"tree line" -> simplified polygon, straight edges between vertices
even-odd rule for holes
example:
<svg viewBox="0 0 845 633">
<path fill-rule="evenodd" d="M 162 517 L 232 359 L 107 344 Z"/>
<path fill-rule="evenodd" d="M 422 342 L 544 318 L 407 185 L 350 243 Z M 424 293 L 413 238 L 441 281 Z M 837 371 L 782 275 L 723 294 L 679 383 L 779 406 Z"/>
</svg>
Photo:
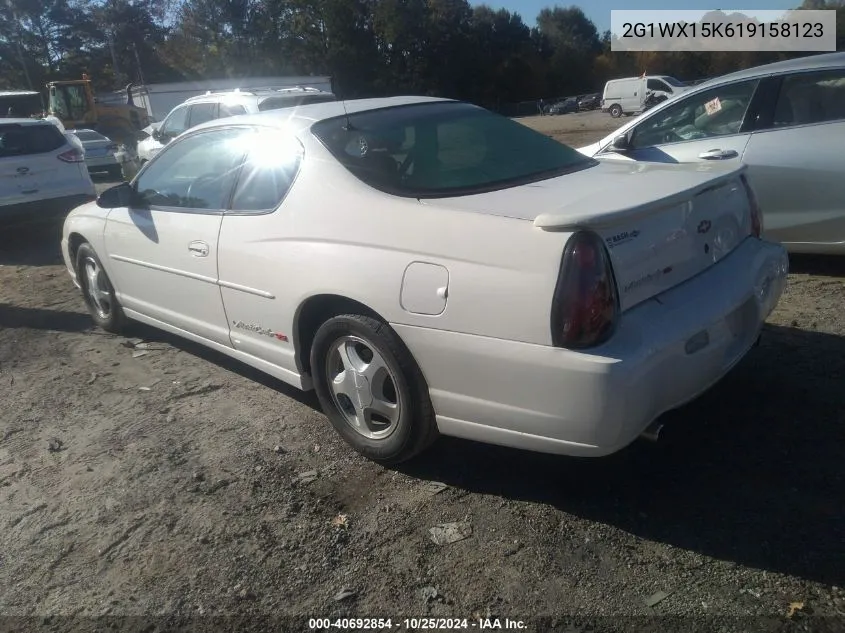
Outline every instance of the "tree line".
<svg viewBox="0 0 845 633">
<path fill-rule="evenodd" d="M 599 91 L 607 79 L 649 72 L 694 80 L 780 59 L 784 54 L 760 53 L 611 53 L 609 32 L 601 33 L 578 6 L 544 8 L 531 26 L 518 13 L 470 5 L 467 0 L 4 0 L 0 7 L 0 89 L 41 89 L 48 80 L 80 78 L 86 72 L 99 90 L 115 90 L 128 84 L 212 78 L 275 75 L 332 75 L 336 92 L 347 98 L 407 93 L 435 95 L 463 99 L 491 107 L 514 102 Z M 801 8 L 835 8 L 840 13 L 838 39 L 840 51 L 845 43 L 845 0 L 805 0 Z"/>
</svg>

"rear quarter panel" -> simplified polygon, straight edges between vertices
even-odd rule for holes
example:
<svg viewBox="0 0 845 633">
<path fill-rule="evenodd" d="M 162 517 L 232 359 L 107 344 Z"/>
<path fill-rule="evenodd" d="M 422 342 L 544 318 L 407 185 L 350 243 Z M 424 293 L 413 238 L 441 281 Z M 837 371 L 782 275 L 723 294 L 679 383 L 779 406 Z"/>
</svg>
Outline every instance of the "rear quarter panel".
<svg viewBox="0 0 845 633">
<path fill-rule="evenodd" d="M 542 344 L 550 343 L 550 307 L 563 249 L 568 234 L 544 232 L 525 221 L 423 206 L 417 200 L 390 196 L 364 185 L 336 162 L 317 141 L 306 141 L 305 159 L 295 184 L 280 208 L 268 215 L 224 216 L 219 247 L 219 274 L 221 281 L 256 290 L 261 294 L 223 289 L 229 321 L 242 319 L 291 335 L 295 330 L 295 318 L 301 305 L 313 295 L 335 294 L 361 302 L 392 323 L 454 331 Z M 440 315 L 418 315 L 404 310 L 399 299 L 406 268 L 413 262 L 435 263 L 449 270 L 447 306 Z"/>
</svg>

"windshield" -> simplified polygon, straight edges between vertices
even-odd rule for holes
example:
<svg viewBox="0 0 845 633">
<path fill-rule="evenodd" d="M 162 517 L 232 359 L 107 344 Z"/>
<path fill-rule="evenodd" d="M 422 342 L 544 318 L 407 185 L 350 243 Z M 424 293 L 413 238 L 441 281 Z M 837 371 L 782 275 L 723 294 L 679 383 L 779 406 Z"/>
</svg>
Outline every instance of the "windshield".
<svg viewBox="0 0 845 633">
<path fill-rule="evenodd" d="M 686 87 L 686 84 L 672 77 L 668 76 L 664 76 L 660 77 L 670 85 L 676 87 Z"/>
<path fill-rule="evenodd" d="M 287 96 L 269 97 L 260 102 L 258 106 L 259 111 L 275 110 L 316 103 L 331 102 L 336 101 L 336 96 L 328 94 L 321 95 Z"/>
<path fill-rule="evenodd" d="M 50 108 L 51 112 L 60 119 L 65 120 L 76 121 L 84 119 L 87 108 L 85 88 L 81 85 L 63 85 L 59 84 L 51 88 L 50 95 Z"/>
<path fill-rule="evenodd" d="M 591 166 L 597 163 L 573 149 L 510 119 L 470 104 L 454 102 L 437 102 L 372 110 L 321 121 L 312 126 L 312 132 L 347 169 L 364 182 L 380 190 L 407 197 L 439 197 L 474 194 L 539 181 Z"/>
</svg>

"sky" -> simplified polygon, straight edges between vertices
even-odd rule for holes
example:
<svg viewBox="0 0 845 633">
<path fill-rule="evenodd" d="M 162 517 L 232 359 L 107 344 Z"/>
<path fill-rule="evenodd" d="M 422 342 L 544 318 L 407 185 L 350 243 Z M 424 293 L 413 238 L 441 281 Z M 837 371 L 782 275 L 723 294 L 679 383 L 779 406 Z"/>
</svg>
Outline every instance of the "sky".
<svg viewBox="0 0 845 633">
<path fill-rule="evenodd" d="M 684 0 L 589 0 L 554 2 L 554 0 L 490 0 L 486 1 L 470 0 L 472 5 L 486 4 L 495 9 L 504 8 L 520 14 L 527 25 L 533 28 L 537 16 L 542 8 L 558 5 L 564 7 L 574 5 L 580 6 L 586 15 L 595 23 L 600 34 L 609 29 L 611 24 L 611 10 L 669 10 L 673 9 L 690 10 L 711 10 L 720 9 L 724 11 L 733 10 L 783 10 L 793 8 L 801 4 L 801 0 L 746 0 L 731 2 L 719 0 L 708 6 L 707 2 Z"/>
</svg>

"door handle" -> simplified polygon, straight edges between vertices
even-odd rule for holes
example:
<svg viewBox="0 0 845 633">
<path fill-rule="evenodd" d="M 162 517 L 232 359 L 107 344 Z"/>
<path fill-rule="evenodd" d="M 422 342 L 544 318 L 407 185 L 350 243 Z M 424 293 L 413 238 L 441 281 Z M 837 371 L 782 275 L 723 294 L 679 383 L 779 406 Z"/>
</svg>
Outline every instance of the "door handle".
<svg viewBox="0 0 845 633">
<path fill-rule="evenodd" d="M 192 241 L 188 246 L 188 250 L 196 257 L 206 257 L 209 253 L 209 246 L 207 243 L 200 241 Z"/>
<path fill-rule="evenodd" d="M 733 150 L 712 149 L 701 153 L 697 157 L 706 160 L 722 160 L 738 157 L 738 151 Z"/>
</svg>

